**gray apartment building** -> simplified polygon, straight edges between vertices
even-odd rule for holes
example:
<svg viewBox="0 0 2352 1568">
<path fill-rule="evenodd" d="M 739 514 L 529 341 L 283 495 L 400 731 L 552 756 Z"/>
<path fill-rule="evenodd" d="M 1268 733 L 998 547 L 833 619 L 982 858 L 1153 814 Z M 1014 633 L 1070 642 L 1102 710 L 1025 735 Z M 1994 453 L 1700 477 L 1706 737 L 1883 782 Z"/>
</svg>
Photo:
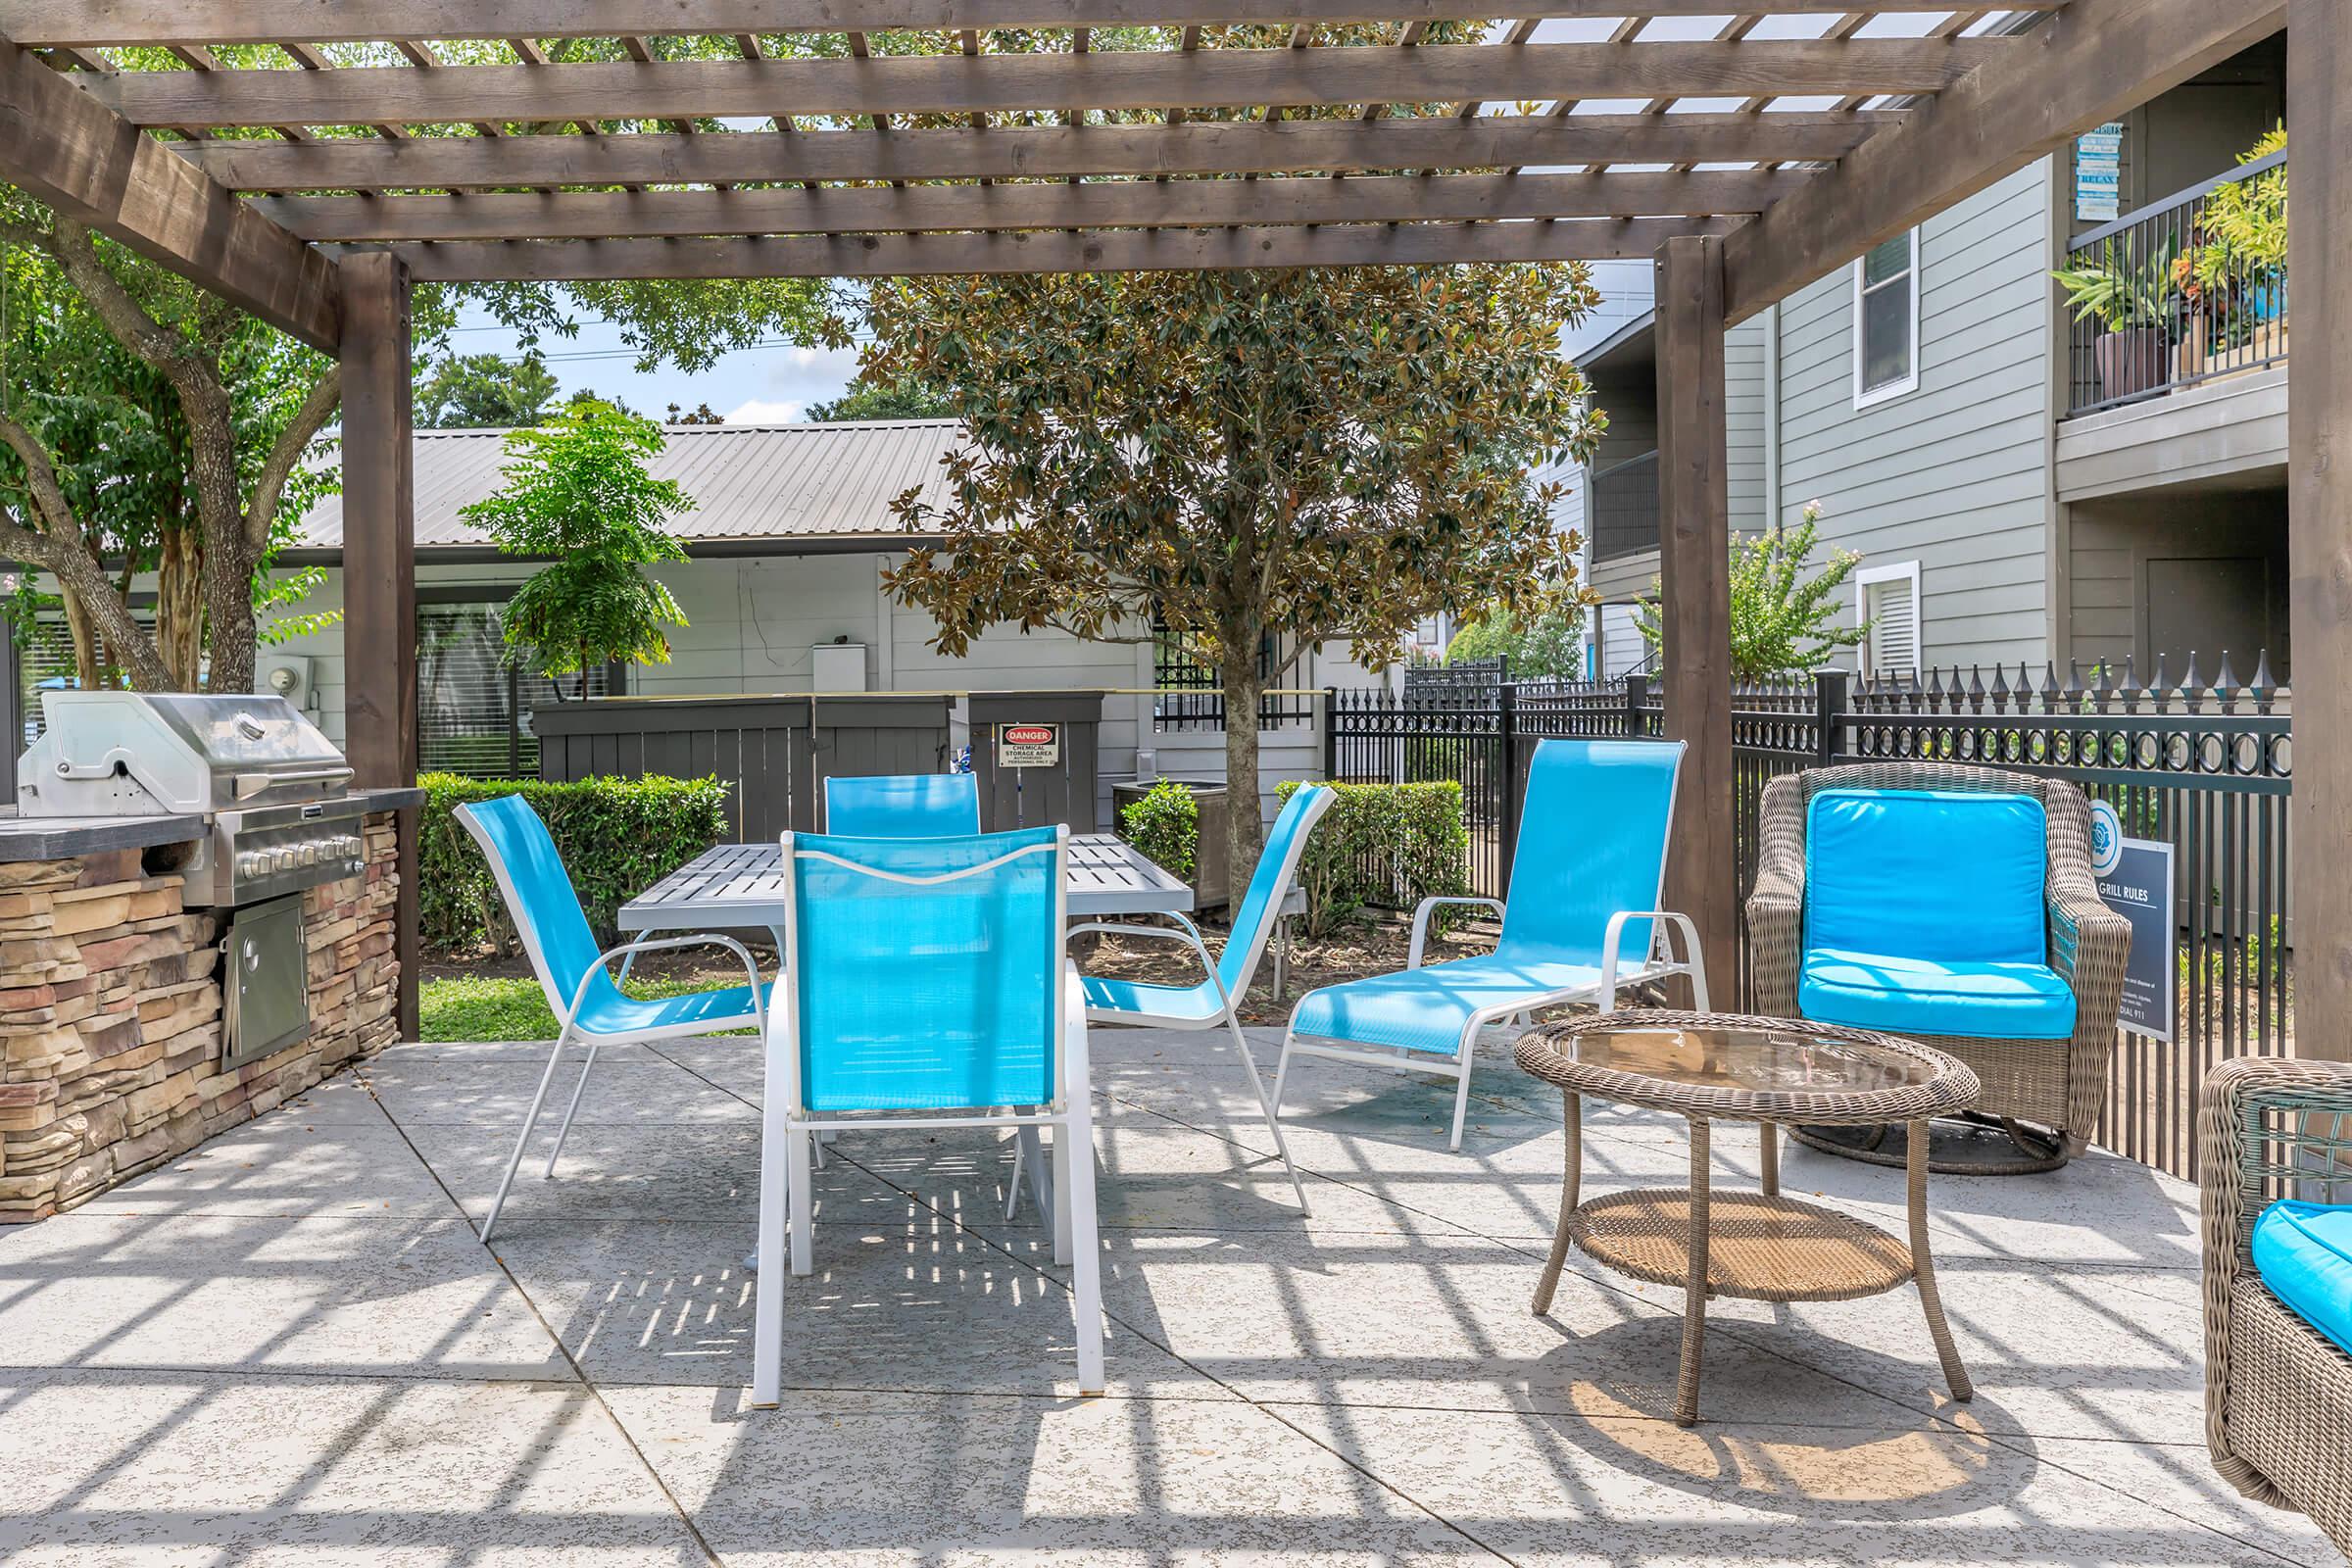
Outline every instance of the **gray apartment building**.
<svg viewBox="0 0 2352 1568">
<path fill-rule="evenodd" d="M 2285 606 L 2287 283 L 2282 265 L 2196 281 L 2199 254 L 2212 244 L 2214 194 L 2284 164 L 2239 161 L 2284 115 L 2282 34 L 2138 107 L 2068 151 L 2022 170 L 1734 330 L 1727 350 L 1734 526 L 1756 531 L 1821 504 L 1823 543 L 1862 554 L 1845 612 L 1873 626 L 1860 658 L 1872 671 L 1977 665 L 2123 664 L 2179 680 L 2192 652 L 2208 680 L 2225 649 L 2241 679 L 2265 651 L 2277 679 L 2290 671 Z M 1595 672 L 1614 676 L 1644 659 L 1629 605 L 1650 593 L 1658 569 L 1654 364 L 1649 318 L 1624 312 L 1580 353 L 1609 432 L 1578 482 L 1567 520 L 1587 530 L 1590 581 L 1607 604 L 1593 619 L 1590 653 Z M 2109 270 L 2150 297 L 2127 330 L 2074 319 L 2052 270 L 2073 266 Z"/>
</svg>

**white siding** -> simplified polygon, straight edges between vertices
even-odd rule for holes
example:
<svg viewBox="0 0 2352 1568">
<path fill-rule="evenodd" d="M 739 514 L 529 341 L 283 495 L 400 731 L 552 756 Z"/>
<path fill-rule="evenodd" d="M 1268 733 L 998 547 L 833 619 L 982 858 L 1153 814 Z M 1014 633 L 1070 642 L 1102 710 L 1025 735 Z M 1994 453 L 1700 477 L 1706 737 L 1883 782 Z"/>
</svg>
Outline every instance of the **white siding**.
<svg viewBox="0 0 2352 1568">
<path fill-rule="evenodd" d="M 1845 268 L 1786 301 L 1782 310 L 1780 515 L 1792 522 L 1807 500 L 1822 502 L 1824 543 L 1861 552 L 1868 565 L 1920 562 L 1923 654 L 1929 663 L 2040 661 L 2047 657 L 2047 543 L 2051 510 L 2046 465 L 2052 312 L 2047 277 L 2050 166 L 2044 160 L 1929 220 L 1922 232 L 1920 384 L 1916 391 L 1857 412 L 1852 405 L 1852 274 Z"/>
</svg>

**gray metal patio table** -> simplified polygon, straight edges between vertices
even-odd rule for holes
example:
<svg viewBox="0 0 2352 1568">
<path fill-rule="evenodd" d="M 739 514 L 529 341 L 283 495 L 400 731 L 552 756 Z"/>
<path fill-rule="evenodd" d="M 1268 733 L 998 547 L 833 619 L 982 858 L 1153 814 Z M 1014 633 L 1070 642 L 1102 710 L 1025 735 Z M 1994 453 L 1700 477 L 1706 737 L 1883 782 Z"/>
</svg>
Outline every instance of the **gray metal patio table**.
<svg viewBox="0 0 2352 1568">
<path fill-rule="evenodd" d="M 1963 1402 L 1973 1396 L 1939 1302 L 1931 1258 L 1926 1207 L 1927 1121 L 1971 1106 L 1981 1092 L 1974 1072 L 1952 1056 L 1908 1039 L 1812 1022 L 1739 1015 L 1634 1009 L 1540 1026 L 1520 1038 L 1514 1054 L 1521 1068 L 1562 1090 L 1565 1141 L 1559 1224 L 1532 1304 L 1539 1314 L 1547 1311 L 1571 1244 L 1618 1273 L 1686 1289 L 1675 1417 L 1685 1427 L 1696 1422 L 1706 1300 L 1717 1296 L 1781 1302 L 1854 1299 L 1915 1283 L 1951 1395 Z M 1905 1123 L 1914 1129 L 1907 1165 L 1908 1244 L 1859 1219 L 1780 1194 L 1777 1127 L 1803 1123 Z M 1581 1201 L 1581 1099 L 1587 1095 L 1689 1118 L 1690 1181 L 1687 1190 L 1632 1189 Z M 1713 1120 L 1754 1121 L 1761 1136 L 1761 1192 L 1711 1193 L 1709 1132 Z"/>
</svg>

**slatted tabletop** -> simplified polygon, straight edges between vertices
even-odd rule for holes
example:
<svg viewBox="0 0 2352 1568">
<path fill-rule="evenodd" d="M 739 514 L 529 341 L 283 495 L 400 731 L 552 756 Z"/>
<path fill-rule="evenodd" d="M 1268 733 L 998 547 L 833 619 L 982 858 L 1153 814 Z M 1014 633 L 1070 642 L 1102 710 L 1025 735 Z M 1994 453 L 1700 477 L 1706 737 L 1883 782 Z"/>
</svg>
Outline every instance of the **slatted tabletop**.
<svg viewBox="0 0 2352 1568">
<path fill-rule="evenodd" d="M 716 846 L 620 907 L 616 920 L 622 931 L 780 928 L 785 915 L 780 845 L 765 843 Z M 1092 917 L 1192 910 L 1195 902 L 1190 886 L 1166 872 L 1114 835 L 1074 835 L 1070 841 L 1067 874 L 1067 908 L 1072 916 Z"/>
</svg>

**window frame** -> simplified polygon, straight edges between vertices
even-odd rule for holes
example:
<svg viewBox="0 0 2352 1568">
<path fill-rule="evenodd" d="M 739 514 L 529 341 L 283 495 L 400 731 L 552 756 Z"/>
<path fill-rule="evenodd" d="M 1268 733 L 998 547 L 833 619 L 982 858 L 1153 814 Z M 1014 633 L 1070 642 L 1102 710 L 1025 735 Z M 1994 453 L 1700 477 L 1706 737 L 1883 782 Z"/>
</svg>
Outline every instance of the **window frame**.
<svg viewBox="0 0 2352 1568">
<path fill-rule="evenodd" d="M 1882 583 L 1903 581 L 1909 584 L 1913 633 L 1912 661 L 1909 672 L 1916 677 L 1924 670 L 1924 630 L 1920 563 L 1915 560 L 1887 565 L 1860 567 L 1856 572 L 1855 627 L 1860 630 L 1870 624 L 1871 587 Z M 1886 666 L 1874 662 L 1874 634 L 1867 631 L 1856 651 L 1858 673 L 1867 679 L 1876 678 Z"/>
<path fill-rule="evenodd" d="M 1908 231 L 1909 267 L 1900 276 L 1910 279 L 1908 322 L 1908 369 L 1903 376 L 1870 389 L 1863 384 L 1867 358 L 1864 322 L 1864 296 L 1891 285 L 1893 279 L 1866 287 L 1865 269 L 1869 252 L 1855 259 L 1851 266 L 1851 391 L 1853 408 L 1858 412 L 1915 392 L 1920 385 L 1922 267 L 1922 228 L 1915 226 Z"/>
</svg>

